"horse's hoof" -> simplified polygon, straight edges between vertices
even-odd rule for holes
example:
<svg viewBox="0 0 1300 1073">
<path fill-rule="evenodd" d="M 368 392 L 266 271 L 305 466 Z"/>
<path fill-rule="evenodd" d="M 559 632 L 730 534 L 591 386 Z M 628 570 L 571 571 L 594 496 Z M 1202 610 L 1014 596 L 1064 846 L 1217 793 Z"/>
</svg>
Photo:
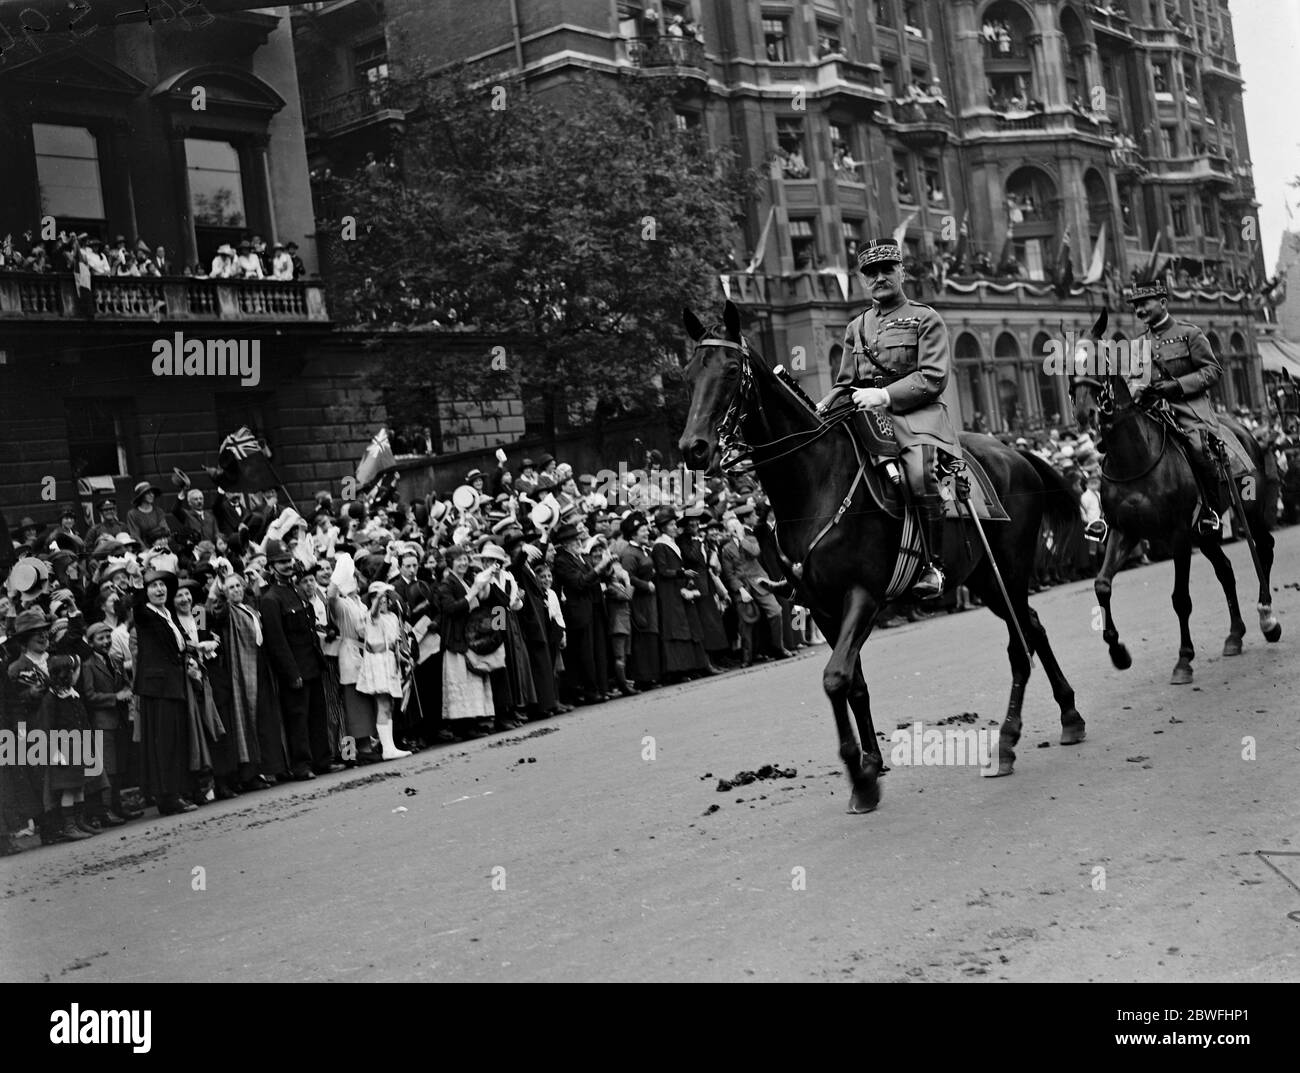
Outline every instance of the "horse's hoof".
<svg viewBox="0 0 1300 1073">
<path fill-rule="evenodd" d="M 878 807 L 881 797 L 881 792 L 877 781 L 873 778 L 869 784 L 859 784 L 854 787 L 847 812 L 851 815 L 866 814 L 872 812 Z"/>
<path fill-rule="evenodd" d="M 1282 632 L 1282 627 L 1280 623 L 1277 623 L 1269 629 L 1263 631 L 1263 635 L 1266 641 L 1270 643 L 1275 643 L 1280 639 Z"/>
<path fill-rule="evenodd" d="M 1074 745 L 1083 742 L 1086 737 L 1086 727 L 1081 717 L 1077 723 L 1063 724 L 1060 740 L 1062 746 Z"/>
<path fill-rule="evenodd" d="M 1014 774 L 1014 757 L 1008 758 L 1004 756 L 1000 756 L 996 771 L 983 769 L 980 770 L 981 775 L 987 777 L 1002 777 Z"/>
<path fill-rule="evenodd" d="M 1170 685 L 1183 685 L 1190 684 L 1193 680 L 1193 673 L 1192 668 L 1188 665 L 1180 663 L 1176 665 L 1171 676 Z"/>
<path fill-rule="evenodd" d="M 1117 669 L 1126 670 L 1130 668 L 1132 664 L 1132 658 L 1126 646 L 1119 644 L 1110 648 L 1110 655 L 1113 664 Z"/>
<path fill-rule="evenodd" d="M 1239 656 L 1242 652 L 1242 638 L 1231 635 L 1225 639 L 1222 654 L 1225 657 Z"/>
</svg>

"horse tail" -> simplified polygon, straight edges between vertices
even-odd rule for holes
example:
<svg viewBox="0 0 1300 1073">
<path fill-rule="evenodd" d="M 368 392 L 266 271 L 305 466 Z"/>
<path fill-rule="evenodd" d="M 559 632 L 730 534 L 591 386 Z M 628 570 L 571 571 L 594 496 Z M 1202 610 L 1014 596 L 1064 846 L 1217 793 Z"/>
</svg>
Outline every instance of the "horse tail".
<svg viewBox="0 0 1300 1073">
<path fill-rule="evenodd" d="M 1021 456 L 1037 473 L 1043 485 L 1042 499 L 1042 522 L 1053 533 L 1054 545 L 1058 554 L 1082 536 L 1083 524 L 1079 497 L 1061 474 L 1046 461 L 1033 453 L 1019 452 Z"/>
</svg>

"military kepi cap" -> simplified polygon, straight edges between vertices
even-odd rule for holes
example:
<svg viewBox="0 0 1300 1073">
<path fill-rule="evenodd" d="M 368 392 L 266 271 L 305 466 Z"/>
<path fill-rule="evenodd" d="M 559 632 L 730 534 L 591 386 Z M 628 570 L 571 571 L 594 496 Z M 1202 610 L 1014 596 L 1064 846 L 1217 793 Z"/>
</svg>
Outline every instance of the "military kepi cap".
<svg viewBox="0 0 1300 1073">
<path fill-rule="evenodd" d="M 1124 289 L 1124 300 L 1131 304 L 1148 298 L 1161 299 L 1168 299 L 1168 292 L 1164 282 L 1160 279 L 1139 282 Z"/>
<path fill-rule="evenodd" d="M 860 271 L 871 265 L 886 263 L 902 263 L 902 253 L 899 245 L 890 238 L 888 239 L 868 240 L 860 250 L 857 260 L 857 266 Z"/>
</svg>

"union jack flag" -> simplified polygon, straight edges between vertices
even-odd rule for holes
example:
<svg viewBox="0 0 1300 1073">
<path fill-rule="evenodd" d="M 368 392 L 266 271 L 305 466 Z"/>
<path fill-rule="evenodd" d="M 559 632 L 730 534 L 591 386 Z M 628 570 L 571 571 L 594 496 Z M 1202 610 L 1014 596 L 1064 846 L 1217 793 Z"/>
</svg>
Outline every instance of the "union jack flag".
<svg viewBox="0 0 1300 1073">
<path fill-rule="evenodd" d="M 264 446 L 254 435 L 247 426 L 240 428 L 223 439 L 218 454 L 224 454 L 228 452 L 236 459 L 241 461 L 248 458 L 251 454 L 258 453 L 268 454 Z"/>
</svg>

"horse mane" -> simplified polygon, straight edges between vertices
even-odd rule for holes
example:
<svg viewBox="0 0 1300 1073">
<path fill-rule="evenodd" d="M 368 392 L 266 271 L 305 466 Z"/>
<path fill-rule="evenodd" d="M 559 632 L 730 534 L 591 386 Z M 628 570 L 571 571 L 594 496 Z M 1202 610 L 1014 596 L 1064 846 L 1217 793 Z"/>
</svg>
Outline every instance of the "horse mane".
<svg viewBox="0 0 1300 1073">
<path fill-rule="evenodd" d="M 788 389 L 795 398 L 803 404 L 808 411 L 816 413 L 816 403 L 799 384 L 795 377 L 782 367 L 780 372 L 769 366 L 767 359 L 741 335 L 742 339 L 754 363 L 773 376 L 776 381 Z M 726 327 L 722 324 L 715 324 L 708 329 L 708 336 L 726 338 Z"/>
</svg>

